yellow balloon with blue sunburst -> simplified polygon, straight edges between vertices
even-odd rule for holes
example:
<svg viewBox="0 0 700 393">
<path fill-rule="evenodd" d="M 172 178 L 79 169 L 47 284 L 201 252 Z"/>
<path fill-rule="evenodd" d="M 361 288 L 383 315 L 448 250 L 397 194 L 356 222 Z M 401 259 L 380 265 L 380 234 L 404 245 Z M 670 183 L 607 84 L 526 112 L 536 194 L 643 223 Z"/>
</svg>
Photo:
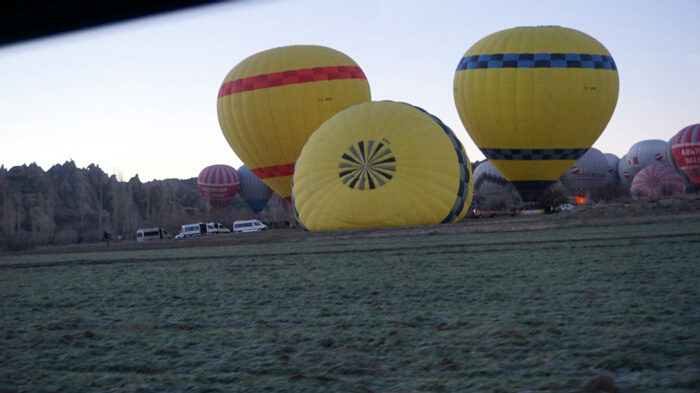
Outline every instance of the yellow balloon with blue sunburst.
<svg viewBox="0 0 700 393">
<path fill-rule="evenodd" d="M 473 181 L 471 164 L 461 143 L 450 129 L 436 117 L 417 107 L 404 103 L 388 101 L 370 102 L 352 106 L 335 114 L 312 133 L 297 159 L 292 184 L 292 200 L 296 217 L 302 227 L 311 231 L 447 223 L 459 222 L 466 215 L 473 196 Z"/>
<path fill-rule="evenodd" d="M 497 170 L 518 189 L 524 201 L 537 201 L 549 187 L 589 149 L 605 129 L 615 109 L 619 90 L 619 79 L 616 65 L 608 50 L 597 40 L 577 30 L 555 26 L 513 28 L 492 34 L 480 40 L 467 51 L 459 63 L 454 78 L 454 99 L 460 118 L 471 138 Z"/>
</svg>

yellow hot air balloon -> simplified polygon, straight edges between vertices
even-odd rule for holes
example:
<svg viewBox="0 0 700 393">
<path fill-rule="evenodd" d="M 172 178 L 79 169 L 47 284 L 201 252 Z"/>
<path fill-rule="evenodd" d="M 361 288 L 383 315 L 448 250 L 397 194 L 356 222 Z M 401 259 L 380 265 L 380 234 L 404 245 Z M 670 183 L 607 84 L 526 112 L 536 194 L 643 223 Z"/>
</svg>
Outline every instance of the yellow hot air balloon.
<svg viewBox="0 0 700 393">
<path fill-rule="evenodd" d="M 370 100 L 370 89 L 365 75 L 359 66 L 348 56 L 336 50 L 320 46 L 304 46 L 300 45 L 272 49 L 252 55 L 233 68 L 225 78 L 219 90 L 217 106 L 219 122 L 225 138 L 236 154 L 250 170 L 281 196 L 289 199 L 291 192 L 291 178 L 297 157 L 308 137 L 318 126 L 337 112 L 358 103 Z"/>
<path fill-rule="evenodd" d="M 299 156 L 293 178 L 292 198 L 296 217 L 301 226 L 309 230 L 326 230 L 447 223 L 457 222 L 465 217 L 472 199 L 473 183 L 471 164 L 462 145 L 450 129 L 438 119 L 421 109 L 408 104 L 388 101 L 362 103 L 341 111 L 320 126 L 310 137 Z"/>
<path fill-rule="evenodd" d="M 614 60 L 606 48 L 595 39 L 577 30 L 554 26 L 520 27 L 498 32 L 481 39 L 468 50 L 459 63 L 454 78 L 454 98 L 459 115 L 469 135 L 485 156 L 519 191 L 524 201 L 534 201 L 590 148 L 606 127 L 615 109 L 619 90 L 618 72 Z"/>
</svg>

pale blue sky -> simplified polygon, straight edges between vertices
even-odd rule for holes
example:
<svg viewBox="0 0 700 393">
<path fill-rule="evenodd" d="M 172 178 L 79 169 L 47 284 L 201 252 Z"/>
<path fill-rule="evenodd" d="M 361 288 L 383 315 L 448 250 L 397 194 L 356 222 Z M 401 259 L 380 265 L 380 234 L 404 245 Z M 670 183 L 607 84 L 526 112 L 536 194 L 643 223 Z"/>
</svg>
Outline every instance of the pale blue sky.
<svg viewBox="0 0 700 393">
<path fill-rule="evenodd" d="M 299 44 L 323 45 L 339 50 L 354 59 L 366 73 L 374 100 L 402 101 L 424 108 L 450 126 L 464 144 L 471 161 L 484 159 L 462 126 L 452 98 L 453 74 L 462 55 L 478 40 L 494 32 L 518 26 L 557 25 L 579 30 L 596 38 L 611 52 L 620 73 L 620 93 L 616 110 L 608 126 L 594 146 L 604 152 L 623 156 L 635 142 L 647 139 L 667 140 L 683 127 L 700 122 L 700 0 L 649 1 L 516 1 L 368 0 L 338 2 L 331 0 L 251 0 L 202 7 L 8 46 L 0 47 L 0 162 L 5 168 L 35 162 L 45 170 L 71 159 L 81 168 L 93 163 L 126 181 L 137 173 L 142 181 L 196 177 L 205 166 L 222 163 L 237 167 L 242 164 L 225 141 L 218 124 L 215 102 L 220 84 L 230 69 L 252 54 L 275 47 Z"/>
</svg>

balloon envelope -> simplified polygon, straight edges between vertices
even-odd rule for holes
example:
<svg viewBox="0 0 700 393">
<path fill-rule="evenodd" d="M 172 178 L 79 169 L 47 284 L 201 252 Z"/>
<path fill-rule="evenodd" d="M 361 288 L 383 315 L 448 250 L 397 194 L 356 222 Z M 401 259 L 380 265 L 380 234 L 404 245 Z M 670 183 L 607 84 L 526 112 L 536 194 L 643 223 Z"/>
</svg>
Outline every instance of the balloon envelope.
<svg viewBox="0 0 700 393">
<path fill-rule="evenodd" d="M 197 184 L 200 194 L 209 201 L 216 211 L 221 211 L 235 196 L 238 191 L 240 184 L 240 178 L 238 173 L 234 168 L 227 165 L 223 165 L 219 164 L 206 167 L 200 173 L 198 177 Z"/>
<path fill-rule="evenodd" d="M 596 148 L 590 148 L 573 166 L 560 177 L 562 183 L 569 191 L 572 195 L 580 197 L 589 195 L 602 187 L 608 174 L 608 162 L 604 154 Z"/>
<path fill-rule="evenodd" d="M 628 163 L 627 159 L 627 155 L 623 155 L 625 156 L 621 157 L 618 163 L 618 176 L 620 181 L 620 185 L 629 191 L 633 177 L 630 172 Z"/>
<path fill-rule="evenodd" d="M 249 207 L 256 213 L 257 213 L 263 210 L 271 198 L 273 192 L 271 188 L 269 187 L 244 165 L 238 168 L 238 172 L 240 176 L 240 180 L 241 184 L 239 192 L 241 196 Z"/>
<path fill-rule="evenodd" d="M 217 105 L 218 117 L 223 134 L 235 153 L 250 170 L 284 198 L 289 198 L 291 194 L 291 178 L 296 160 L 309 135 L 322 123 L 337 112 L 350 106 L 370 99 L 370 88 L 362 70 L 349 56 L 330 48 L 318 46 L 299 45 L 271 49 L 251 56 L 234 67 L 225 78 L 219 91 Z"/>
<path fill-rule="evenodd" d="M 627 162 L 631 178 L 634 178 L 638 171 L 650 165 L 665 162 L 664 158 L 667 142 L 660 140 L 643 140 L 632 145 L 627 154 Z"/>
<path fill-rule="evenodd" d="M 293 205 L 299 224 L 309 230 L 321 230 L 431 224 L 456 222 L 465 217 L 472 199 L 473 185 L 471 165 L 462 145 L 450 129 L 438 119 L 419 108 L 404 103 L 381 101 L 358 104 L 336 114 L 313 133 L 304 147 L 297 161 L 293 181 Z"/>
<path fill-rule="evenodd" d="M 497 32 L 480 40 L 467 51 L 459 63 L 454 78 L 454 99 L 461 119 L 469 135 L 485 156 L 520 192 L 524 201 L 535 201 L 570 167 L 589 149 L 606 127 L 615 109 L 619 88 L 617 67 L 608 50 L 597 40 L 576 30 L 554 26 L 522 27 Z"/>
<path fill-rule="evenodd" d="M 504 200 L 512 201 L 514 197 L 519 198 L 518 194 L 514 187 L 498 171 L 489 161 L 484 161 L 473 169 L 474 185 L 474 194 L 482 196 L 487 204 L 493 203 L 497 200 Z"/>
<path fill-rule="evenodd" d="M 642 168 L 635 176 L 632 182 L 630 191 L 632 196 L 635 200 L 643 198 L 657 199 L 675 194 L 683 194 L 685 191 L 685 184 L 679 173 L 667 165 L 662 163 L 658 163 Z"/>
<path fill-rule="evenodd" d="M 610 153 L 604 153 L 608 166 L 608 172 L 605 179 L 605 185 L 616 185 L 620 183 L 618 172 L 618 167 L 620 159 L 614 154 Z"/>
<path fill-rule="evenodd" d="M 696 124 L 684 128 L 675 135 L 669 142 L 670 147 L 673 158 L 678 168 L 693 184 L 700 184 L 700 124 Z"/>
<path fill-rule="evenodd" d="M 692 185 L 693 181 L 688 177 L 686 173 L 681 170 L 673 155 L 672 150 L 673 145 L 676 135 L 675 135 L 667 142 L 664 154 L 664 163 L 675 170 L 680 174 L 684 181 L 686 185 Z"/>
</svg>

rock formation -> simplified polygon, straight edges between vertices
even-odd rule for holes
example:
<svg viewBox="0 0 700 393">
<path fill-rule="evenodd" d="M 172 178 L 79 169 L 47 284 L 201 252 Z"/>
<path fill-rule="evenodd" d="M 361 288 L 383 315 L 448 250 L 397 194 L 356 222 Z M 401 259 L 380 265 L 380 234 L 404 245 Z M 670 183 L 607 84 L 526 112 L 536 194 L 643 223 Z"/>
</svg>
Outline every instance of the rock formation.
<svg viewBox="0 0 700 393">
<path fill-rule="evenodd" d="M 195 178 L 183 180 L 175 179 L 158 180 L 142 183 L 137 175 L 126 182 L 118 180 L 115 175 L 109 176 L 96 165 L 92 164 L 86 168 L 77 168 L 72 160 L 60 165 L 55 165 L 46 172 L 36 164 L 17 166 L 8 170 L 0 165 L 0 250 L 23 250 L 45 245 L 95 242 L 102 239 L 105 231 L 114 238 L 133 239 L 138 228 L 155 226 L 164 228 L 176 234 L 182 224 L 215 221 L 231 227 L 233 220 L 255 218 L 272 223 L 294 220 L 290 205 L 275 194 L 266 209 L 257 214 L 253 213 L 238 195 L 222 212 L 216 213 L 199 193 Z"/>
</svg>

